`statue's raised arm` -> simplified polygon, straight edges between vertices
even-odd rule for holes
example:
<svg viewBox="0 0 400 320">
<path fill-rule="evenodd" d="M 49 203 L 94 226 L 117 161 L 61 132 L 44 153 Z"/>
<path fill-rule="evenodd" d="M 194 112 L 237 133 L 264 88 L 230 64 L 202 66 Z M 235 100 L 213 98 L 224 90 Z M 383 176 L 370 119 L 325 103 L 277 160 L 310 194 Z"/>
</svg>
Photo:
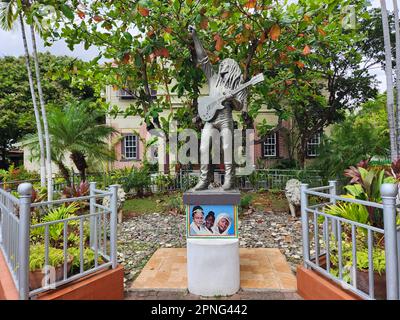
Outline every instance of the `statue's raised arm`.
<svg viewBox="0 0 400 320">
<path fill-rule="evenodd" d="M 193 40 L 195 48 L 197 62 L 205 74 L 209 81 L 214 74 L 214 72 L 211 63 L 209 62 L 209 58 L 200 41 L 197 35 L 197 34 L 196 30 L 194 26 L 189 26 L 188 29 L 189 33 L 191 36 Z"/>
</svg>

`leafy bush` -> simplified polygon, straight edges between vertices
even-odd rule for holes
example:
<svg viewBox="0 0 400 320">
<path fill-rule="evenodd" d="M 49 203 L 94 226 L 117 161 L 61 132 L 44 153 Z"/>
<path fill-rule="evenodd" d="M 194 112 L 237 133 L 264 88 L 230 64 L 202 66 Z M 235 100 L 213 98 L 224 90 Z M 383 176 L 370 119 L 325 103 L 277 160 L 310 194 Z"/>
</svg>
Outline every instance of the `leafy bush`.
<svg viewBox="0 0 400 320">
<path fill-rule="evenodd" d="M 336 204 L 328 206 L 324 208 L 325 213 L 346 219 L 358 222 L 362 224 L 368 224 L 368 212 L 364 205 L 354 203 L 344 202 L 340 202 Z"/>
<path fill-rule="evenodd" d="M 245 209 L 249 208 L 250 204 L 253 199 L 253 195 L 247 194 L 242 197 L 241 196 L 240 203 L 239 205 L 242 210 Z"/>
<path fill-rule="evenodd" d="M 198 180 L 198 176 L 193 175 L 189 174 L 184 174 L 186 175 L 182 175 L 181 180 L 181 190 L 187 190 L 192 188 L 197 184 Z"/>
<path fill-rule="evenodd" d="M 79 185 L 70 186 L 66 186 L 63 191 L 63 197 L 65 198 L 69 198 L 80 197 L 85 196 L 89 194 L 89 183 L 86 181 L 81 181 Z"/>
<path fill-rule="evenodd" d="M 368 165 L 368 161 L 365 160 L 358 163 L 356 167 L 352 166 L 345 170 L 345 176 L 351 178 L 350 184 L 344 187 L 348 194 L 354 198 L 368 201 L 381 203 L 382 201 L 380 193 L 380 188 L 383 183 L 395 183 L 396 179 L 392 176 L 385 177 L 385 170 L 381 169 L 377 170 L 375 167 L 369 168 Z M 383 227 L 383 216 L 381 210 L 371 207 L 367 207 L 369 215 L 369 221 L 371 225 L 381 228 Z"/>
<path fill-rule="evenodd" d="M 252 187 L 256 189 L 257 188 L 260 181 L 264 181 L 267 180 L 268 173 L 267 172 L 267 171 L 258 170 L 254 170 L 248 177 L 250 184 L 251 182 Z"/>
<path fill-rule="evenodd" d="M 353 265 L 353 250 L 352 243 L 348 241 L 342 241 L 342 252 L 343 280 L 350 284 L 351 280 L 351 272 Z M 386 269 L 385 250 L 379 247 L 373 249 L 373 268 L 374 272 L 378 272 L 380 275 L 385 273 Z M 368 248 L 364 245 L 358 244 L 356 249 L 357 263 L 357 269 L 364 271 L 369 269 L 369 265 Z M 330 259 L 332 265 L 331 270 L 331 274 L 335 276 L 339 276 L 339 268 L 338 270 L 339 260 L 338 250 L 336 242 L 333 238 L 330 244 L 331 248 Z"/>
<path fill-rule="evenodd" d="M 151 184 L 151 180 L 150 173 L 147 167 L 145 166 L 144 166 L 140 168 L 133 168 L 127 176 L 121 179 L 122 185 L 123 188 L 125 192 L 129 192 L 133 190 L 137 192 L 137 196 L 143 196 L 145 191 L 145 190 L 149 188 Z"/>
<path fill-rule="evenodd" d="M 153 182 L 157 187 L 157 191 L 159 192 L 163 192 L 168 191 L 168 190 L 172 185 L 173 187 L 173 177 L 168 174 L 157 174 L 154 179 Z"/>
<path fill-rule="evenodd" d="M 299 167 L 299 166 L 298 162 L 294 159 L 280 159 L 270 168 L 273 169 L 298 169 Z"/>
<path fill-rule="evenodd" d="M 170 213 L 179 214 L 183 214 L 185 209 L 182 198 L 182 195 L 176 195 L 178 196 L 173 196 L 169 198 L 167 204 L 166 203 L 166 208 Z"/>
<path fill-rule="evenodd" d="M 79 204 L 73 202 L 67 206 L 64 204 L 57 208 L 52 210 L 42 217 L 32 219 L 32 226 L 43 222 L 49 222 L 61 220 L 76 216 L 74 213 L 79 209 Z M 49 236 L 51 243 L 55 246 L 59 245 L 62 241 L 62 237 L 64 229 L 64 223 L 56 223 L 49 225 Z M 45 228 L 43 225 L 42 227 L 32 228 L 31 235 L 31 239 L 34 241 L 38 241 L 44 239 Z M 68 227 L 77 226 L 78 222 L 73 220 L 68 222 Z M 69 234 L 69 240 L 74 242 L 77 239 L 74 239 L 74 235 L 70 230 Z"/>
<path fill-rule="evenodd" d="M 9 166 L 8 170 L 0 169 L 0 182 L 5 182 L 17 181 L 26 180 L 32 180 L 39 179 L 39 176 L 36 172 L 32 172 L 28 171 L 23 167 L 18 167 L 16 168 L 13 164 Z"/>
<path fill-rule="evenodd" d="M 83 251 L 83 269 L 86 270 L 93 268 L 95 264 L 95 253 L 93 250 L 89 248 L 85 248 Z M 67 250 L 70 255 L 73 256 L 72 267 L 71 271 L 74 272 L 79 270 L 80 268 L 80 248 L 74 247 L 72 247 Z M 103 261 L 99 255 L 98 258 L 98 264 L 101 264 Z"/>
<path fill-rule="evenodd" d="M 130 168 L 123 168 L 121 169 L 115 169 L 110 172 L 108 176 L 108 183 L 111 184 L 122 184 L 123 180 L 130 174 L 131 170 Z"/>
<path fill-rule="evenodd" d="M 379 95 L 377 99 L 366 102 L 358 112 L 349 116 L 342 122 L 334 125 L 330 136 L 323 139 L 322 144 L 319 149 L 319 156 L 313 161 L 312 168 L 321 170 L 326 180 L 333 179 L 337 179 L 341 177 L 343 170 L 363 159 L 370 159 L 373 157 L 387 157 L 390 147 L 385 100 L 385 95 Z M 375 115 L 372 118 L 371 114 Z"/>
</svg>

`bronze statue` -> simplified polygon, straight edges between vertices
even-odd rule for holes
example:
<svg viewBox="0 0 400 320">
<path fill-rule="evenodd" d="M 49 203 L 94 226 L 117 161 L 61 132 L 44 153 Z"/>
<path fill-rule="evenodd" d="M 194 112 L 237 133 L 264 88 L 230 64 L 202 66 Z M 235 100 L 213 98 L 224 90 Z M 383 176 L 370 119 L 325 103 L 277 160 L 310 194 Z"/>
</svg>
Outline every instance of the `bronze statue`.
<svg viewBox="0 0 400 320">
<path fill-rule="evenodd" d="M 200 150 L 200 180 L 193 190 L 202 190 L 207 189 L 210 183 L 209 178 L 209 157 L 213 129 L 217 129 L 221 134 L 225 171 L 225 180 L 222 187 L 225 191 L 234 188 L 234 169 L 232 145 L 233 139 L 233 126 L 232 109 L 239 110 L 243 109 L 247 112 L 247 92 L 244 88 L 250 84 L 243 85 L 243 79 L 241 70 L 237 62 L 229 58 L 222 60 L 219 65 L 218 72 L 215 72 L 203 47 L 198 38 L 194 27 L 189 26 L 188 30 L 194 42 L 197 62 L 207 77 L 210 93 L 208 97 L 199 100 L 199 115 L 205 122 L 201 135 Z"/>
</svg>

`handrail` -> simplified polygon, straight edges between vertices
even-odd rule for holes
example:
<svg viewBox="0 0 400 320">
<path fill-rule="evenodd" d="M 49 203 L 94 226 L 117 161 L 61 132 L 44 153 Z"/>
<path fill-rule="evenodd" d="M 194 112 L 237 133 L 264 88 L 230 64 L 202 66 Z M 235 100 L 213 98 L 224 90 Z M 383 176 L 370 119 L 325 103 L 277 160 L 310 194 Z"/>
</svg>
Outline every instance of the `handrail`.
<svg viewBox="0 0 400 320">
<path fill-rule="evenodd" d="M 384 243 L 380 249 L 384 250 L 386 266 L 386 298 L 392 300 L 399 300 L 400 296 L 399 283 L 400 247 L 400 226 L 396 226 L 397 205 L 396 200 L 398 193 L 398 188 L 396 184 L 382 184 L 381 190 L 382 203 L 368 201 L 340 196 L 336 194 L 337 181 L 330 181 L 329 186 L 312 188 L 308 188 L 307 184 L 301 184 L 301 212 L 304 268 L 312 269 L 340 285 L 346 284 L 346 288 L 364 299 L 377 299 L 375 289 L 374 248 L 377 244 L 374 240 L 374 234 L 379 233 L 380 239 L 384 239 Z M 326 213 L 323 208 L 329 205 L 335 205 L 337 200 L 357 204 L 367 207 L 383 209 L 383 228 Z M 358 257 L 360 250 L 367 253 L 368 261 L 367 274 L 368 278 L 366 286 L 362 286 L 357 274 Z M 310 206 L 308 197 L 311 195 L 329 199 L 329 202 Z M 350 282 L 345 281 L 343 277 L 345 272 L 349 272 Z M 329 194 L 317 191 L 325 188 L 329 190 Z M 331 259 L 332 255 L 336 256 L 334 265 Z M 337 268 L 336 273 L 330 272 L 333 267 Z M 336 249 L 332 253 L 332 244 Z M 320 261 L 321 254 L 325 259 Z M 343 248 L 343 242 L 348 244 Z M 343 250 L 347 250 L 345 256 Z M 362 241 L 358 240 L 361 235 Z M 350 269 L 346 268 L 350 265 Z"/>
<path fill-rule="evenodd" d="M 19 202 L 19 199 L 10 193 L 0 188 L 0 194 L 4 196 L 16 204 L 20 203 Z"/>
<path fill-rule="evenodd" d="M 106 196 L 111 196 L 112 194 L 108 192 L 109 193 L 98 194 L 73 198 L 67 198 L 51 201 L 46 201 L 42 202 L 34 203 L 31 204 L 31 207 L 36 207 L 47 206 L 52 205 L 65 203 L 70 202 L 75 202 L 93 199 L 100 198 L 102 198 Z"/>
<path fill-rule="evenodd" d="M 364 205 L 369 207 L 373 207 L 381 209 L 383 209 L 383 204 L 381 204 L 373 202 L 363 200 L 355 199 L 344 197 L 318 192 L 311 191 L 314 189 L 306 190 L 306 194 L 312 195 L 325 198 L 329 198 L 335 200 L 354 203 Z"/>
</svg>

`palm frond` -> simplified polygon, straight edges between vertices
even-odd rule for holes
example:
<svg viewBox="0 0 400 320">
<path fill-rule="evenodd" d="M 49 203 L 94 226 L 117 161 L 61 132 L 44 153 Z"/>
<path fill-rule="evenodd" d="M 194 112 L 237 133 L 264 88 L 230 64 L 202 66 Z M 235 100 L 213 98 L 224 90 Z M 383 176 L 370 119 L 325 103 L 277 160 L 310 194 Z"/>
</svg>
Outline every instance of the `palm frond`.
<svg viewBox="0 0 400 320">
<path fill-rule="evenodd" d="M 10 1 L 1 1 L 0 4 L 0 28 L 4 30 L 8 31 L 12 30 L 14 26 L 14 22 L 17 20 L 19 11 L 16 0 L 12 0 Z"/>
</svg>

